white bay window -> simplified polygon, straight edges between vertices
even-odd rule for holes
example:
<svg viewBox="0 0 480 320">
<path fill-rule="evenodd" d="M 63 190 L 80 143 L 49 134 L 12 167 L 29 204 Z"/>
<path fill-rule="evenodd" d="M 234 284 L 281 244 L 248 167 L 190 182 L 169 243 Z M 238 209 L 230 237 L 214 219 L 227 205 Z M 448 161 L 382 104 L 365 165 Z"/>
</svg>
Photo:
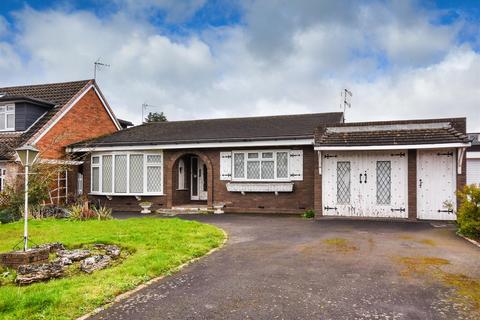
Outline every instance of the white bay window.
<svg viewBox="0 0 480 320">
<path fill-rule="evenodd" d="M 163 192 L 163 154 L 160 152 L 116 152 L 105 154 L 94 154 L 91 158 L 91 193 L 96 194 L 119 195 L 161 195 Z"/>
</svg>

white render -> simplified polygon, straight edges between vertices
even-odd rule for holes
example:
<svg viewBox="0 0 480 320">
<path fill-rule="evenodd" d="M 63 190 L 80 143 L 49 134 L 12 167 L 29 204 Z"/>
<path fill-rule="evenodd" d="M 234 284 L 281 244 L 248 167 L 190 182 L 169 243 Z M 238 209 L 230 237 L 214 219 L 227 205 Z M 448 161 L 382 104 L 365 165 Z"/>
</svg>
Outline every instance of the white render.
<svg viewBox="0 0 480 320">
<path fill-rule="evenodd" d="M 420 219 L 435 220 L 456 220 L 456 149 L 438 149 L 436 150 L 418 150 L 417 157 L 417 217 Z"/>
<path fill-rule="evenodd" d="M 476 184 L 480 185 L 480 158 L 467 158 L 466 166 L 467 170 L 467 184 Z"/>
<path fill-rule="evenodd" d="M 367 217 L 386 218 L 408 218 L 408 198 L 407 194 L 408 164 L 408 154 L 406 150 L 396 150 L 393 151 L 347 152 L 349 151 L 322 152 L 322 182 L 323 216 L 332 216 Z M 377 161 L 389 162 L 390 166 L 390 200 L 388 204 L 377 204 Z M 348 203 L 338 203 L 338 197 L 339 187 L 337 179 L 338 162 L 349 163 L 350 169 L 350 174 L 348 178 L 350 187 L 350 198 Z"/>
</svg>

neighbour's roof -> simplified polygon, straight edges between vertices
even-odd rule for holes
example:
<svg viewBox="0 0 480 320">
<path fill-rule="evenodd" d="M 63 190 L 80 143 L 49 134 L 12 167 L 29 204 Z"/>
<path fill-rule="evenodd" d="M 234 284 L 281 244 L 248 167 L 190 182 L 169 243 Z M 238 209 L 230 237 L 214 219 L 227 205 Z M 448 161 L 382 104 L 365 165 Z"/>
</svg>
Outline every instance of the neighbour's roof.
<svg viewBox="0 0 480 320">
<path fill-rule="evenodd" d="M 107 136 L 75 144 L 71 147 L 125 146 L 132 145 L 174 144 L 193 143 L 222 142 L 285 139 L 294 139 L 313 138 L 314 129 L 320 125 L 340 123 L 343 119 L 343 113 L 339 112 L 323 113 L 288 115 L 235 118 L 211 119 L 184 121 L 158 122 L 147 123 L 120 131 Z"/>
<path fill-rule="evenodd" d="M 454 118 L 450 119 L 437 119 L 415 120 L 390 121 L 347 123 L 343 124 L 323 126 L 317 129 L 315 137 L 315 145 L 318 147 L 344 147 L 367 146 L 408 145 L 437 144 L 460 143 L 468 143 L 471 141 L 465 132 L 466 118 Z"/>
<path fill-rule="evenodd" d="M 469 138 L 472 140 L 472 146 L 467 150 L 470 151 L 480 151 L 480 133 L 468 133 Z"/>
<path fill-rule="evenodd" d="M 121 126 L 121 127 L 125 129 L 125 128 L 132 127 L 134 124 L 131 122 L 130 121 L 117 118 L 118 121 Z"/>
<path fill-rule="evenodd" d="M 91 84 L 95 80 L 83 80 L 79 81 L 56 83 L 8 87 L 0 87 L 0 95 L 2 101 L 7 101 L 28 100 L 34 102 L 40 102 L 43 104 L 50 105 L 50 109 L 30 128 L 24 132 L 4 132 L 0 133 L 0 160 L 11 160 L 14 149 L 25 143 L 51 119 L 66 104 L 73 98 L 86 86 Z"/>
</svg>

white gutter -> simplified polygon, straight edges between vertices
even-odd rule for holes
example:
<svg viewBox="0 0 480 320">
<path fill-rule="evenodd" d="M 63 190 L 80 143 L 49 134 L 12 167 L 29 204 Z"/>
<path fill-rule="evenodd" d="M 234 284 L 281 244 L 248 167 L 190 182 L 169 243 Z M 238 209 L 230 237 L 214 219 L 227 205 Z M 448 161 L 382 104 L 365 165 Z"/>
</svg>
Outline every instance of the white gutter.
<svg viewBox="0 0 480 320">
<path fill-rule="evenodd" d="M 315 146 L 313 150 L 324 151 L 348 151 L 377 150 L 388 150 L 411 149 L 428 149 L 451 148 L 462 148 L 469 147 L 472 145 L 469 143 L 446 143 L 442 144 L 428 144 L 406 145 L 380 145 L 358 146 Z"/>
<path fill-rule="evenodd" d="M 307 145 L 314 145 L 314 139 L 287 139 L 285 140 L 273 140 L 257 141 L 223 142 L 199 143 L 171 144 L 142 145 L 126 146 L 115 146 L 81 147 L 67 148 L 67 152 L 82 152 L 105 151 L 143 150 L 155 150 L 178 149 L 210 148 L 242 147 L 252 147 L 275 146 Z"/>
</svg>

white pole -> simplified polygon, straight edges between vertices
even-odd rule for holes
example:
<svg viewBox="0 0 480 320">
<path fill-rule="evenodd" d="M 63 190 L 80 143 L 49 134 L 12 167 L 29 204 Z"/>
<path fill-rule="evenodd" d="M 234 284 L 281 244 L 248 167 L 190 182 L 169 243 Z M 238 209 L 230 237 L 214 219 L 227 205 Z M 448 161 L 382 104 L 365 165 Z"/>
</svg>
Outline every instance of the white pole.
<svg viewBox="0 0 480 320">
<path fill-rule="evenodd" d="M 29 168 L 28 164 L 26 165 L 25 166 L 25 194 L 24 215 L 24 251 L 27 251 L 28 245 L 28 180 Z M 28 150 L 27 152 L 27 162 L 28 160 Z"/>
</svg>

